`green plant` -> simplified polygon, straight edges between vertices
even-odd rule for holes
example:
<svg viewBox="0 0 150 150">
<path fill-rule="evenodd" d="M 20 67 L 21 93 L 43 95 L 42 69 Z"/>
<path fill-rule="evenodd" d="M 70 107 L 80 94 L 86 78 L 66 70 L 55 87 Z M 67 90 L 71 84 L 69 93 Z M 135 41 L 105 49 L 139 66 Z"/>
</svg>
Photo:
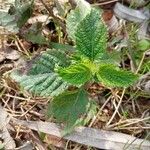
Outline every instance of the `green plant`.
<svg viewBox="0 0 150 150">
<path fill-rule="evenodd" d="M 4 150 L 4 144 L 1 144 L 0 142 L 0 150 Z"/>
<path fill-rule="evenodd" d="M 50 49 L 43 53 L 36 59 L 32 60 L 32 67 L 28 70 L 26 74 L 23 74 L 18 71 L 16 71 L 11 74 L 12 78 L 19 82 L 22 87 L 30 92 L 37 94 L 41 96 L 49 96 L 53 97 L 53 99 L 49 106 L 48 110 L 48 114 L 53 116 L 60 122 L 66 123 L 65 124 L 67 132 L 83 121 L 81 118 L 85 118 L 85 116 L 89 111 L 92 105 L 89 100 L 87 91 L 86 90 L 87 84 L 94 81 L 99 82 L 109 87 L 127 87 L 133 84 L 137 80 L 137 76 L 130 72 L 123 70 L 119 69 L 119 67 L 104 59 L 107 54 L 107 30 L 105 25 L 100 18 L 101 12 L 95 8 L 91 8 L 89 4 L 83 1 L 79 1 L 76 9 L 71 11 L 67 18 L 67 30 L 69 37 L 73 40 L 75 44 L 76 50 L 70 54 L 60 50 Z M 72 87 L 71 90 L 67 88 L 71 86 Z"/>
<path fill-rule="evenodd" d="M 143 51 L 145 51 L 149 49 L 150 47 L 150 41 L 145 39 L 141 40 L 140 40 L 138 44 L 138 48 Z"/>
</svg>

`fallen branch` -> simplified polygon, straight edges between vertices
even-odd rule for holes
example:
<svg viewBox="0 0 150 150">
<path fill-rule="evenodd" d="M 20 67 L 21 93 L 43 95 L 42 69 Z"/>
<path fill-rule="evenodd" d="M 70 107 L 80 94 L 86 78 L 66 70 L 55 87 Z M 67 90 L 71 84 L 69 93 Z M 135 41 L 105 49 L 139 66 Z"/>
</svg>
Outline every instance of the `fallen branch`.
<svg viewBox="0 0 150 150">
<path fill-rule="evenodd" d="M 90 128 L 85 127 L 82 127 L 78 128 L 71 134 L 64 137 L 63 138 L 67 140 L 69 140 L 82 144 L 98 148 L 107 150 L 109 149 L 114 150 L 118 150 L 125 149 L 126 147 L 135 149 L 146 150 L 150 149 L 150 142 L 146 140 L 142 139 L 138 139 L 135 137 L 125 134 L 111 131 L 107 131 Z M 61 130 L 59 126 L 54 123 L 38 121 L 26 121 L 14 119 L 12 119 L 13 123 L 20 125 L 25 126 L 33 130 L 38 131 L 55 136 L 61 138 Z"/>
</svg>

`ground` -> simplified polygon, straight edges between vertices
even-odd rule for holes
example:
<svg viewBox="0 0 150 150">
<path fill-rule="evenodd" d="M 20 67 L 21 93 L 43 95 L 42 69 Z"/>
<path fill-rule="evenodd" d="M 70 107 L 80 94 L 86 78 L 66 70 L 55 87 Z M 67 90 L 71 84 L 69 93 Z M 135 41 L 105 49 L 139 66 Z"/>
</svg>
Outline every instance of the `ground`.
<svg viewBox="0 0 150 150">
<path fill-rule="evenodd" d="M 48 104 L 51 100 L 51 98 L 45 98 L 37 96 L 25 90 L 16 82 L 10 77 L 11 72 L 18 68 L 23 68 L 22 70 L 25 75 L 30 68 L 33 60 L 39 54 L 49 48 L 56 48 L 61 46 L 56 44 L 57 43 L 72 45 L 74 44 L 67 35 L 66 30 L 65 22 L 67 14 L 75 7 L 75 1 L 59 0 L 54 1 L 46 0 L 35 0 L 32 14 L 25 24 L 16 32 L 12 31 L 10 32 L 11 27 L 7 25 L 5 28 L 0 27 L 0 48 L 0 103 L 2 107 L 0 121 L 0 131 L 4 129 L 4 126 L 8 126 L 5 129 L 8 137 L 4 138 L 4 134 L 0 132 L 0 148 L 4 144 L 5 149 L 14 149 L 17 147 L 21 148 L 22 144 L 27 149 L 66 149 L 70 150 L 85 149 L 98 149 L 93 147 L 78 144 L 72 141 L 62 139 L 58 137 L 31 130 L 32 129 L 18 124 L 14 119 L 29 121 L 43 121 L 56 122 L 55 118 L 48 119 L 46 115 L 45 116 Z M 139 75 L 139 79 L 135 84 L 128 88 L 108 88 L 100 83 L 90 83 L 87 88 L 89 96 L 97 106 L 93 109 L 93 118 L 88 121 L 85 126 L 97 129 L 101 129 L 110 131 L 114 131 L 131 135 L 143 139 L 150 140 L 150 136 L 149 132 L 150 128 L 150 25 L 148 21 L 150 20 L 150 5 L 149 1 L 136 1 L 124 0 L 122 4 L 118 2 L 120 0 L 94 0 L 90 0 L 91 6 L 95 7 L 95 6 L 103 11 L 102 18 L 106 25 L 109 33 L 108 44 L 107 50 L 114 59 L 115 63 L 119 64 L 122 68 L 129 70 Z M 1 0 L 0 5 L 3 10 L 9 9 L 9 5 Z M 35 31 L 25 36 L 24 35 L 29 32 L 29 29 Z M 11 146 L 6 143 L 7 139 L 8 138 L 11 142 Z M 25 66 L 26 62 L 32 59 L 31 63 L 27 63 L 29 66 Z M 2 23 L 0 15 L 0 25 L 4 26 Z M 11 119 L 6 118 L 9 113 Z M 45 38 L 49 41 L 49 46 L 46 41 Z M 12 28 L 17 30 L 15 26 Z M 68 48 L 64 46 L 62 49 Z"/>
</svg>

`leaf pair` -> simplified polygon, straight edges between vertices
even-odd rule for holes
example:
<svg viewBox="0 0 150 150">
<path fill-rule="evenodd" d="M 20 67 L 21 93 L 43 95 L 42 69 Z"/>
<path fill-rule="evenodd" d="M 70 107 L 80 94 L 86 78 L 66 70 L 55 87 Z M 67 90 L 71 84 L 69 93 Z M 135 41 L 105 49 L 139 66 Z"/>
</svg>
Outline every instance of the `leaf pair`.
<svg viewBox="0 0 150 150">
<path fill-rule="evenodd" d="M 128 71 L 122 70 L 115 66 L 116 65 L 108 64 L 100 64 L 98 69 L 94 69 L 96 70 L 96 72 L 92 72 L 93 67 L 91 70 L 87 65 L 86 65 L 82 63 L 78 63 L 80 64 L 71 65 L 70 67 L 61 69 L 58 72 L 59 76 L 61 76 L 63 80 L 71 84 L 78 86 L 78 85 L 82 85 L 89 81 L 93 79 L 93 80 L 95 79 L 91 77 L 93 77 L 96 75 L 99 81 L 103 83 L 105 85 L 109 87 L 128 87 L 128 86 L 133 84 L 137 79 L 138 76 L 137 76 L 132 73 Z M 94 73 L 96 74 L 93 74 Z"/>
</svg>

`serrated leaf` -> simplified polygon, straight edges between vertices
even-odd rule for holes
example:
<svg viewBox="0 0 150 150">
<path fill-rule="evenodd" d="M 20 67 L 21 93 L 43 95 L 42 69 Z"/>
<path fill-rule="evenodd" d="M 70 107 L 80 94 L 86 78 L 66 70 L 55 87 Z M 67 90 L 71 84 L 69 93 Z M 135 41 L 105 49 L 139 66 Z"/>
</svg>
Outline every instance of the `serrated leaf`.
<svg viewBox="0 0 150 150">
<path fill-rule="evenodd" d="M 73 91 L 69 91 L 65 92 L 62 94 L 54 98 L 52 102 L 50 104 L 48 108 L 48 116 L 54 116 L 57 120 L 57 121 L 65 123 L 66 127 L 66 130 L 73 127 L 78 119 L 85 113 L 86 113 L 87 109 L 86 108 L 88 104 L 88 97 L 87 92 L 82 89 L 78 89 L 80 90 Z"/>
<path fill-rule="evenodd" d="M 138 79 L 137 75 L 134 74 L 128 71 L 125 71 L 120 69 L 113 65 L 109 64 L 101 64 L 99 68 L 99 70 L 97 74 L 97 76 L 99 80 L 100 81 L 107 86 L 114 87 L 127 87 L 131 85 Z"/>
<path fill-rule="evenodd" d="M 106 49 L 107 45 L 107 30 L 105 26 L 101 20 L 100 19 L 100 15 L 99 11 L 93 8 L 89 14 L 81 21 L 77 27 L 76 34 L 75 32 L 76 40 L 76 46 L 78 51 L 82 54 L 87 57 L 91 60 L 93 61 L 97 56 L 104 53 Z"/>
<path fill-rule="evenodd" d="M 53 96 L 57 95 L 61 93 L 66 89 L 67 89 L 69 84 L 63 81 L 62 80 L 54 70 L 56 65 L 63 67 L 65 67 L 69 65 L 69 61 L 68 61 L 66 56 L 65 53 L 63 53 L 57 50 L 47 50 L 49 51 L 45 52 L 31 63 L 30 61 L 29 66 L 31 66 L 31 68 L 28 68 L 28 70 L 26 74 L 19 73 L 19 71 L 15 72 L 12 73 L 11 76 L 16 82 L 19 82 L 22 87 L 26 90 L 33 93 L 34 94 L 46 97 L 47 96 Z"/>
<path fill-rule="evenodd" d="M 55 67 L 57 66 L 64 67 L 68 67 L 70 64 L 70 62 L 68 58 L 65 53 L 59 50 L 51 49 L 49 49 L 40 56 L 35 59 L 36 61 L 32 64 L 32 68 L 29 72 L 28 74 L 35 75 L 39 74 L 48 73 L 54 72 Z"/>
<path fill-rule="evenodd" d="M 63 80 L 74 85 L 79 85 L 83 84 L 91 79 L 92 74 L 90 68 L 88 68 L 85 64 L 81 63 L 77 64 L 74 64 L 66 68 L 62 68 L 58 70 L 58 73 L 60 77 L 62 77 Z"/>
<path fill-rule="evenodd" d="M 77 3 L 77 8 L 76 6 L 75 10 L 70 10 L 72 11 L 68 14 L 66 22 L 67 32 L 70 38 L 75 41 L 75 33 L 77 29 L 78 24 L 83 20 L 90 11 L 91 9 L 90 4 L 83 0 L 78 0 Z"/>
</svg>

